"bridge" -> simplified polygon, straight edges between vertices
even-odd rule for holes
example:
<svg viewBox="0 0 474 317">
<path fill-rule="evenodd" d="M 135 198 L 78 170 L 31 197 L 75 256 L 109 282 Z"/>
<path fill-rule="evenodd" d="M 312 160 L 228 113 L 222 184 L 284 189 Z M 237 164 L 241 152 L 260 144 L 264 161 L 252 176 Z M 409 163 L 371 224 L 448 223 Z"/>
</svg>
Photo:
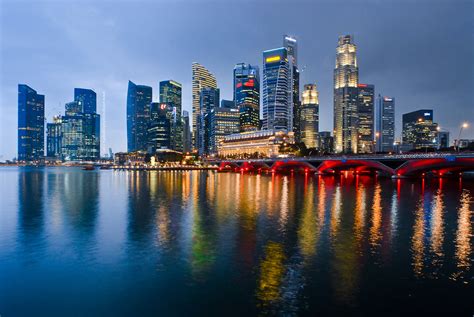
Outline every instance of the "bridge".
<svg viewBox="0 0 474 317">
<path fill-rule="evenodd" d="M 275 173 L 282 172 L 299 173 L 336 174 L 347 171 L 357 174 L 376 173 L 379 175 L 397 178 L 414 177 L 423 176 L 427 174 L 438 176 L 455 175 L 460 175 L 464 172 L 469 171 L 474 171 L 474 153 L 427 153 L 422 154 L 380 155 L 352 156 L 301 157 L 280 158 L 219 160 L 214 162 L 219 165 L 218 172 L 270 172 Z"/>
</svg>

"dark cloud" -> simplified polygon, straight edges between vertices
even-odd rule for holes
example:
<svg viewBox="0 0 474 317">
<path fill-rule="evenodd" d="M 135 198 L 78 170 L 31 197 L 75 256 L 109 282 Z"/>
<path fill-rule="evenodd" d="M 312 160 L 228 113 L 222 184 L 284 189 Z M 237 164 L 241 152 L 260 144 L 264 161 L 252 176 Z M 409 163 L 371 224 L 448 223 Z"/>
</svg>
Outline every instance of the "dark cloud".
<svg viewBox="0 0 474 317">
<path fill-rule="evenodd" d="M 302 74 L 302 83 L 317 82 L 320 92 L 321 114 L 321 129 L 332 130 L 332 80 L 337 36 L 341 34 L 354 34 L 357 46 L 361 81 L 375 84 L 377 93 L 396 97 L 398 122 L 402 113 L 421 108 L 434 108 L 436 120 L 444 127 L 457 134 L 459 123 L 465 120 L 473 122 L 473 127 L 466 131 L 465 137 L 474 137 L 474 107 L 471 96 L 474 85 L 474 1 L 240 1 L 236 2 L 208 1 L 77 1 L 73 2 L 53 1 L 1 1 L 0 6 L 0 65 L 1 69 L 0 102 L 0 154 L 9 159 L 16 154 L 17 83 L 27 83 L 46 96 L 48 120 L 54 114 L 63 111 L 64 103 L 71 100 L 74 87 L 94 88 L 100 94 L 99 110 L 105 92 L 107 141 L 103 150 L 110 146 L 116 151 L 125 150 L 125 109 L 127 80 L 150 85 L 156 90 L 160 80 L 172 78 L 184 84 L 184 109 L 191 110 L 191 63 L 197 60 L 216 74 L 223 98 L 232 98 L 232 69 L 236 62 L 249 62 L 261 66 L 263 50 L 280 46 L 285 33 L 296 35 L 299 40 L 299 65 L 305 68 Z M 399 123 L 397 134 L 401 133 Z"/>
</svg>

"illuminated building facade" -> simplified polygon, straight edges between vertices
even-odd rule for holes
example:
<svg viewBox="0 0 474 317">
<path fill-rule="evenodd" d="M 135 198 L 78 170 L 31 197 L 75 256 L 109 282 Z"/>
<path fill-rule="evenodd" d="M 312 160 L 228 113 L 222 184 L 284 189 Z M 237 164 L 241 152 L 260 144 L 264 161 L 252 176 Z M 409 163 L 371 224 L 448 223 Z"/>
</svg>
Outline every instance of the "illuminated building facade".
<svg viewBox="0 0 474 317">
<path fill-rule="evenodd" d="M 152 101 L 152 87 L 141 85 L 137 85 L 129 80 L 128 86 L 127 103 L 127 146 L 128 152 L 138 151 L 136 150 L 146 151 L 147 147 L 147 131 L 150 118 L 150 105 Z"/>
<path fill-rule="evenodd" d="M 304 143 L 307 148 L 318 148 L 319 116 L 319 101 L 317 88 L 315 84 L 306 84 L 302 93 L 302 102 L 301 107 L 299 112 L 300 118 L 300 140 Z"/>
<path fill-rule="evenodd" d="M 338 46 L 336 50 L 336 61 L 334 73 L 334 132 L 335 152 L 340 153 L 357 153 L 358 149 L 358 93 L 358 70 L 356 54 L 356 46 L 351 35 L 339 36 Z"/>
<path fill-rule="evenodd" d="M 278 130 L 293 131 L 293 107 L 292 84 L 292 73 L 293 67 L 291 59 L 288 58 L 288 52 L 286 48 L 283 47 L 275 49 L 269 50 L 263 52 L 263 130 Z"/>
<path fill-rule="evenodd" d="M 83 159 L 84 155 L 83 151 L 84 133 L 84 114 L 82 108 L 81 103 L 77 101 L 73 101 L 65 104 L 65 115 L 62 119 L 62 155 L 65 160 L 70 161 L 79 161 Z"/>
<path fill-rule="evenodd" d="M 328 131 L 322 131 L 318 133 L 319 148 L 319 152 L 323 154 L 328 154 L 333 153 L 334 145 L 334 139 L 330 132 Z"/>
<path fill-rule="evenodd" d="M 183 135 L 184 131 L 181 117 L 182 115 L 182 88 L 181 84 L 175 81 L 171 80 L 161 81 L 159 85 L 159 93 L 160 103 L 165 103 L 171 107 L 172 111 L 170 146 L 171 149 L 182 152 L 183 150 Z"/>
<path fill-rule="evenodd" d="M 47 123 L 47 157 L 52 158 L 58 159 L 58 160 L 62 158 L 62 116 L 53 116 L 53 123 Z"/>
<path fill-rule="evenodd" d="M 293 108 L 293 130 L 295 134 L 295 139 L 297 143 L 301 141 L 300 113 L 301 107 L 299 87 L 300 77 L 298 67 L 298 50 L 297 39 L 294 37 L 289 35 L 285 35 L 283 39 L 283 47 L 287 48 L 288 57 L 291 62 L 292 66 L 291 73 L 291 89 Z"/>
<path fill-rule="evenodd" d="M 217 154 L 218 144 L 223 140 L 225 136 L 238 133 L 240 130 L 240 114 L 239 109 L 234 107 L 235 108 L 217 108 L 211 109 L 209 113 L 207 113 L 205 118 L 206 124 L 206 140 L 205 145 L 207 153 L 205 154 Z"/>
<path fill-rule="evenodd" d="M 376 144 L 376 151 L 381 152 L 390 152 L 394 150 L 395 134 L 395 98 L 385 96 L 383 97 L 379 95 L 377 99 L 376 120 L 376 134 L 375 138 Z"/>
<path fill-rule="evenodd" d="M 437 124 L 433 122 L 433 110 L 426 109 L 422 109 L 402 115 L 402 125 L 403 129 L 402 134 L 402 141 L 405 146 L 409 146 L 414 149 L 420 149 L 436 147 L 437 141 Z"/>
<path fill-rule="evenodd" d="M 82 109 L 83 113 L 88 113 L 90 114 L 97 113 L 97 98 L 96 94 L 93 90 L 89 89 L 79 88 L 75 88 L 74 91 L 74 101 L 78 102 L 82 105 Z"/>
<path fill-rule="evenodd" d="M 357 153 L 363 154 L 364 153 L 372 153 L 375 151 L 374 130 L 374 85 L 366 84 L 358 83 L 358 95 L 357 110 L 358 122 L 357 126 L 358 130 L 358 146 Z"/>
<path fill-rule="evenodd" d="M 147 133 L 148 140 L 147 145 L 147 152 L 152 153 L 159 149 L 170 149 L 171 147 L 172 132 L 173 118 L 173 111 L 175 107 L 172 104 L 166 103 L 151 102 L 150 107 L 150 121 Z"/>
<path fill-rule="evenodd" d="M 280 149 L 283 144 L 289 144 L 294 143 L 294 133 L 292 132 L 268 130 L 262 130 L 260 131 L 246 132 L 225 136 L 223 140 L 219 143 L 218 150 L 218 155 L 222 157 L 237 158 L 242 158 L 251 156 L 258 157 L 274 157 L 280 155 Z"/>
<path fill-rule="evenodd" d="M 258 67 L 243 63 L 239 63 L 234 68 L 234 97 L 235 105 L 239 108 L 240 114 L 240 131 L 257 131 L 259 126 L 260 96 L 260 82 L 259 69 Z"/>
<path fill-rule="evenodd" d="M 197 148 L 197 140 L 199 123 L 198 121 L 198 117 L 201 113 L 200 99 L 201 90 L 204 88 L 212 88 L 217 89 L 217 85 L 216 78 L 203 66 L 198 63 L 193 63 L 192 66 L 192 132 L 193 146 Z"/>
<path fill-rule="evenodd" d="M 35 90 L 24 84 L 18 84 L 18 161 L 36 161 L 42 159 L 44 156 L 44 131 L 45 127 L 44 123 L 45 101 L 44 95 L 39 95 Z"/>
</svg>

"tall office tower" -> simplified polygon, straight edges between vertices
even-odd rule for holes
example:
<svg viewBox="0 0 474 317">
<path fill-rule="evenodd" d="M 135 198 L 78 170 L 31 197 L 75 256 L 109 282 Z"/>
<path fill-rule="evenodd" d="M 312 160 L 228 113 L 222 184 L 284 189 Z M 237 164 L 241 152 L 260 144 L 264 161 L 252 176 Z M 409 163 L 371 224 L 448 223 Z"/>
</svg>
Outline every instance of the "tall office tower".
<svg viewBox="0 0 474 317">
<path fill-rule="evenodd" d="M 438 131 L 437 134 L 437 141 L 438 149 L 444 149 L 449 148 L 449 140 L 450 136 L 449 135 L 449 131 Z"/>
<path fill-rule="evenodd" d="M 238 108 L 234 107 L 235 108 L 213 108 L 210 112 L 206 114 L 205 118 L 206 124 L 206 131 L 205 144 L 206 154 L 217 154 L 218 150 L 219 143 L 223 140 L 225 136 L 232 134 L 239 133 L 240 129 L 240 113 Z"/>
<path fill-rule="evenodd" d="M 357 103 L 358 125 L 358 146 L 357 153 L 371 153 L 375 152 L 374 137 L 374 85 L 366 84 L 358 84 L 358 99 Z"/>
<path fill-rule="evenodd" d="M 259 69 L 258 67 L 243 63 L 238 63 L 234 68 L 234 97 L 235 105 L 239 108 L 240 116 L 240 131 L 255 131 L 259 129 L 260 95 L 260 82 Z"/>
<path fill-rule="evenodd" d="M 288 58 L 288 52 L 286 48 L 282 47 L 276 49 L 268 50 L 263 52 L 263 125 L 263 130 L 280 130 L 293 131 L 293 107 L 292 84 L 292 68 L 293 70 L 292 60 Z"/>
<path fill-rule="evenodd" d="M 391 97 L 383 97 L 379 94 L 377 99 L 376 120 L 376 134 L 375 138 L 376 146 L 376 150 L 379 152 L 389 152 L 393 151 L 394 147 L 395 137 L 395 98 Z"/>
<path fill-rule="evenodd" d="M 295 134 L 295 138 L 296 142 L 301 142 L 301 131 L 300 122 L 301 114 L 300 116 L 301 103 L 299 97 L 300 96 L 299 89 L 299 83 L 300 79 L 298 67 L 297 46 L 297 41 L 295 37 L 287 35 L 285 35 L 283 39 L 283 46 L 287 49 L 289 58 L 293 66 L 291 72 L 292 70 L 291 82 L 292 91 L 293 111 L 293 130 Z"/>
<path fill-rule="evenodd" d="M 198 122 L 198 117 L 201 113 L 200 102 L 200 93 L 203 88 L 217 88 L 217 84 L 216 79 L 206 68 L 198 63 L 193 63 L 192 66 L 192 132 L 193 146 L 196 147 L 196 137 L 198 132 L 197 129 L 199 125 Z"/>
<path fill-rule="evenodd" d="M 45 96 L 37 94 L 35 90 L 24 84 L 19 84 L 18 87 L 18 160 L 23 161 L 37 161 L 44 157 L 44 132 L 45 126 L 44 122 L 45 102 Z"/>
<path fill-rule="evenodd" d="M 206 135 L 208 132 L 209 127 L 206 123 L 205 119 L 207 114 L 212 110 L 219 107 L 220 99 L 220 90 L 217 88 L 202 88 L 200 94 L 200 113 L 197 117 L 198 125 L 196 139 L 196 147 L 198 150 L 199 155 L 207 154 L 209 153 L 206 140 L 207 140 Z"/>
<path fill-rule="evenodd" d="M 159 149 L 171 149 L 171 145 L 173 120 L 173 114 L 175 111 L 175 107 L 170 103 L 164 103 L 152 102 L 150 105 L 150 120 L 147 133 L 147 149 L 149 153 L 153 153 Z"/>
<path fill-rule="evenodd" d="M 182 88 L 181 84 L 175 81 L 170 80 L 160 82 L 160 103 L 165 103 L 172 107 L 172 112 L 171 131 L 170 148 L 174 150 L 182 152 L 183 150 L 183 129 L 181 117 L 182 115 Z"/>
<path fill-rule="evenodd" d="M 129 80 L 128 86 L 127 101 L 127 146 L 128 152 L 137 151 L 147 151 L 147 132 L 150 116 L 150 105 L 152 101 L 152 87 L 141 85 L 137 85 Z"/>
<path fill-rule="evenodd" d="M 437 139 L 437 124 L 433 122 L 433 110 L 423 109 L 404 114 L 402 115 L 402 143 L 406 146 L 416 149 L 431 148 L 436 147 Z"/>
<path fill-rule="evenodd" d="M 47 157 L 51 158 L 62 159 L 62 116 L 53 116 L 53 123 L 47 123 Z"/>
<path fill-rule="evenodd" d="M 66 161 L 78 161 L 84 159 L 84 153 L 83 149 L 85 124 L 83 109 L 81 103 L 77 101 L 73 101 L 65 104 L 65 114 L 62 118 L 62 156 Z"/>
<path fill-rule="evenodd" d="M 307 148 L 318 148 L 319 146 L 318 142 L 319 122 L 319 101 L 317 88 L 315 84 L 306 84 L 302 93 L 302 103 L 300 111 L 300 140 L 304 143 Z"/>
<path fill-rule="evenodd" d="M 95 92 L 93 90 L 89 89 L 79 88 L 75 88 L 74 91 L 74 101 L 80 102 L 82 106 L 84 114 L 85 113 L 90 113 L 88 114 L 97 113 L 97 96 Z"/>
<path fill-rule="evenodd" d="M 91 161 L 100 159 L 100 115 L 97 114 L 97 95 L 92 89 L 76 88 L 74 90 L 74 101 L 78 103 L 82 110 L 84 123 L 83 124 L 83 139 L 81 159 Z"/>
<path fill-rule="evenodd" d="M 183 152 L 190 152 L 192 149 L 192 136 L 190 128 L 190 121 L 189 112 L 187 111 L 183 111 L 182 119 L 183 129 Z"/>
<path fill-rule="evenodd" d="M 220 105 L 221 108 L 234 108 L 236 107 L 235 104 L 234 100 L 228 100 L 222 99 Z"/>
<path fill-rule="evenodd" d="M 358 70 L 356 54 L 356 46 L 351 35 L 339 36 L 338 45 L 336 51 L 336 61 L 334 73 L 334 132 L 335 152 L 352 153 L 357 153 L 358 147 L 358 116 L 357 112 L 358 90 Z"/>
</svg>

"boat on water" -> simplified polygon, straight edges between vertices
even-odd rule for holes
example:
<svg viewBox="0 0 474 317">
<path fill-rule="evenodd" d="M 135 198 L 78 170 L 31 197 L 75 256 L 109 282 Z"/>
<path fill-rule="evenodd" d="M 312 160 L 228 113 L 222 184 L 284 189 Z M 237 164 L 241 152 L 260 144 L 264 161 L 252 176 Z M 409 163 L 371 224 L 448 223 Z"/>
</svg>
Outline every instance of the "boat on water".
<svg viewBox="0 0 474 317">
<path fill-rule="evenodd" d="M 93 170 L 96 168 L 92 165 L 88 165 L 86 166 L 85 166 L 81 169 L 86 170 Z"/>
</svg>

